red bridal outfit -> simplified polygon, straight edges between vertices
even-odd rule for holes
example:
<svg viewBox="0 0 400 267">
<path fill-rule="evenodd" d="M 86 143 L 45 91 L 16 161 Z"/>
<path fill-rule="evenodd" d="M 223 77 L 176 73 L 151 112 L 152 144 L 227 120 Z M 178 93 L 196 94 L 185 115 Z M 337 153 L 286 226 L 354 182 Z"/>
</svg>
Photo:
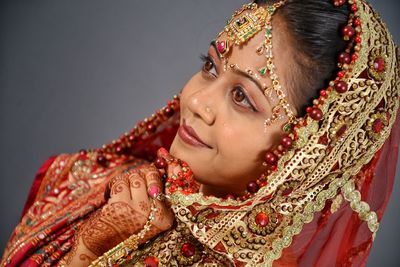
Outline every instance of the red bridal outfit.
<svg viewBox="0 0 400 267">
<path fill-rule="evenodd" d="M 320 98 L 290 130 L 291 142 L 263 176 L 254 193 L 243 199 L 219 199 L 188 190 L 188 181 L 170 177 L 166 186 L 175 218 L 174 226 L 129 253 L 116 249 L 123 256 L 116 258 L 111 255 L 106 262 L 99 260 L 92 266 L 325 266 L 364 266 L 392 190 L 396 166 L 400 133 L 398 116 L 399 102 L 399 52 L 386 28 L 372 8 L 365 1 L 351 0 L 352 13 L 342 35 L 350 43 L 342 58 L 347 59 L 337 65 L 341 68 L 334 80 L 320 91 Z M 95 211 L 105 204 L 104 193 L 109 179 L 125 167 L 135 168 L 155 159 L 157 149 L 161 147 L 169 148 L 179 124 L 179 98 L 174 98 L 170 103 L 116 141 L 99 149 L 70 155 L 64 154 L 48 159 L 40 169 L 33 184 L 21 221 L 12 235 L 3 256 L 1 266 L 51 266 L 62 265 L 63 259 L 73 246 L 75 233 Z M 249 3 L 227 24 L 235 29 L 253 21 L 258 24 L 259 15 L 270 11 Z M 226 43 L 220 42 L 217 48 L 222 53 L 227 52 Z M 341 5 L 348 2 L 337 0 L 334 4 Z M 264 20 L 263 26 L 269 27 L 268 20 Z"/>
</svg>

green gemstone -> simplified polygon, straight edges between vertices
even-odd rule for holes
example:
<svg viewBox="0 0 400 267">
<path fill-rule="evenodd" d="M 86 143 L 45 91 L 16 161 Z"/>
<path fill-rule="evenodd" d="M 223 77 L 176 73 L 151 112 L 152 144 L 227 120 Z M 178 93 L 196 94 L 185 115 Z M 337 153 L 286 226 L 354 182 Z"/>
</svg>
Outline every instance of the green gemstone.
<svg viewBox="0 0 400 267">
<path fill-rule="evenodd" d="M 268 68 L 264 67 L 260 69 L 259 68 L 259 72 L 261 76 L 262 76 L 266 75 L 267 71 L 267 69 Z"/>
<path fill-rule="evenodd" d="M 268 9 L 269 14 L 273 15 L 272 14 L 274 13 L 275 9 L 274 7 L 270 6 Z"/>
<path fill-rule="evenodd" d="M 293 125 L 289 123 L 285 124 L 283 127 L 283 131 L 286 133 L 290 133 L 292 129 Z"/>
</svg>

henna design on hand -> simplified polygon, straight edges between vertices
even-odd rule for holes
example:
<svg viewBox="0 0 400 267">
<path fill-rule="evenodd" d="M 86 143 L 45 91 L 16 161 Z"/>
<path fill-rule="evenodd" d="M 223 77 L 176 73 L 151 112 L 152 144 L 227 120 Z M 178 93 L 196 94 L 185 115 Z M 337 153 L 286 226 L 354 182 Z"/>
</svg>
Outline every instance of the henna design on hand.
<svg viewBox="0 0 400 267">
<path fill-rule="evenodd" d="M 88 265 L 95 259 L 85 254 L 80 254 L 79 257 L 80 260 L 88 263 Z"/>
<path fill-rule="evenodd" d="M 140 201 L 139 204 L 139 206 L 142 212 L 146 213 L 146 214 L 150 212 L 150 207 L 148 203 L 144 201 Z"/>
<path fill-rule="evenodd" d="M 136 211 L 128 204 L 124 202 L 116 202 L 114 203 L 108 204 L 102 208 L 101 213 L 91 218 L 86 225 L 82 233 L 82 238 L 83 242 L 87 248 L 89 250 L 96 255 L 100 256 L 105 252 L 141 229 L 142 229 L 147 220 L 147 216 Z"/>
<path fill-rule="evenodd" d="M 131 188 L 136 189 L 140 189 L 138 188 L 144 187 L 145 183 L 143 178 L 142 178 L 138 172 L 135 173 L 130 175 L 129 174 L 128 180 Z"/>
<path fill-rule="evenodd" d="M 126 175 L 127 174 L 119 174 L 111 179 L 109 183 L 110 192 L 110 196 L 120 193 L 124 190 L 124 187 L 129 188 L 129 181 Z"/>
</svg>

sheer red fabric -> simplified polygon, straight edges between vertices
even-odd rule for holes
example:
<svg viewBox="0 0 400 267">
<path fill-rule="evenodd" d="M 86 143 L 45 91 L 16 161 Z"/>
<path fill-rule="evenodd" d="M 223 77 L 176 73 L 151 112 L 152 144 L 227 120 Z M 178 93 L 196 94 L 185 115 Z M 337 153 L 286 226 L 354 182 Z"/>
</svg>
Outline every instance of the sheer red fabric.
<svg viewBox="0 0 400 267">
<path fill-rule="evenodd" d="M 314 220 L 310 223 L 305 225 L 300 234 L 295 237 L 291 246 L 284 250 L 281 259 L 275 262 L 277 266 L 348 266 L 365 266 L 373 243 L 373 239 L 371 231 L 367 228 L 367 223 L 361 220 L 358 216 L 350 207 L 348 203 L 344 200 L 339 209 L 333 213 L 331 211 L 331 202 L 327 203 L 323 211 L 315 214 Z M 392 192 L 395 177 L 398 154 L 398 149 L 400 137 L 400 115 L 398 115 L 390 136 L 386 141 L 383 147 L 378 151 L 370 162 L 364 166 L 362 170 L 354 177 L 356 182 L 357 189 L 361 192 L 362 200 L 368 203 L 371 209 L 377 213 L 380 222 Z"/>
</svg>

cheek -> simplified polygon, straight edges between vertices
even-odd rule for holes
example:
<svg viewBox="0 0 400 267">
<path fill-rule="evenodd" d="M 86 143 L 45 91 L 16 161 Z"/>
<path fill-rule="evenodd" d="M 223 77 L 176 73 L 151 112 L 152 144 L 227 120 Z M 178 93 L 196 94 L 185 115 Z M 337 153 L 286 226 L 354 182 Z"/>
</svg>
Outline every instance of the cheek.
<svg viewBox="0 0 400 267">
<path fill-rule="evenodd" d="M 263 132 L 262 122 L 254 121 L 251 123 L 246 123 L 236 120 L 233 124 L 229 123 L 222 123 L 218 130 L 218 158 L 225 163 L 229 165 L 232 171 L 244 170 L 248 171 L 254 168 L 258 168 L 257 166 L 261 164 L 263 159 L 262 154 L 266 149 L 269 142 L 267 137 Z"/>
</svg>

